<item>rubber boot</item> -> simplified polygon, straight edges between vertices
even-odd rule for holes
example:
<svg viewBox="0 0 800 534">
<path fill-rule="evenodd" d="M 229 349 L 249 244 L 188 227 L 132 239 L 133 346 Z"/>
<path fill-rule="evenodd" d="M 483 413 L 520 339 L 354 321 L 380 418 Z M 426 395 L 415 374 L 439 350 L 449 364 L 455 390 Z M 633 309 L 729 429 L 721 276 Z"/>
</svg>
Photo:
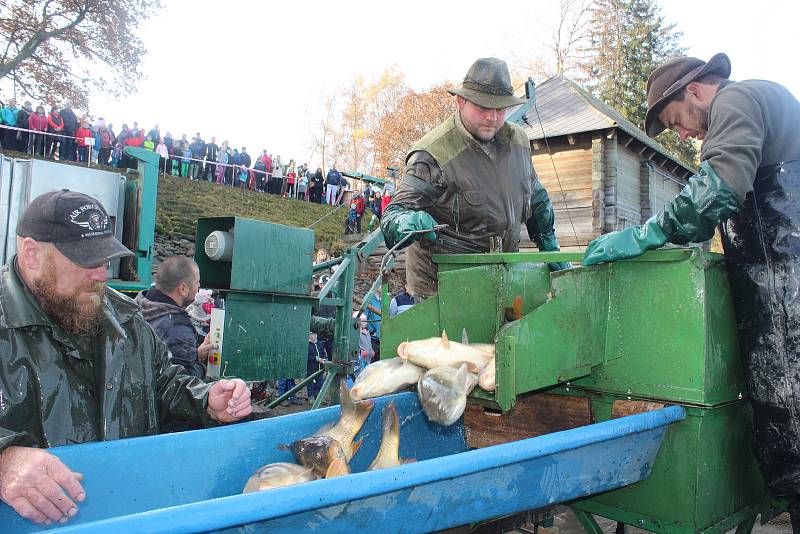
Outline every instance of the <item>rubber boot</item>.
<svg viewBox="0 0 800 534">
<path fill-rule="evenodd" d="M 793 534 L 800 534 L 800 496 L 796 496 L 790 500 L 788 510 L 791 520 Z"/>
</svg>

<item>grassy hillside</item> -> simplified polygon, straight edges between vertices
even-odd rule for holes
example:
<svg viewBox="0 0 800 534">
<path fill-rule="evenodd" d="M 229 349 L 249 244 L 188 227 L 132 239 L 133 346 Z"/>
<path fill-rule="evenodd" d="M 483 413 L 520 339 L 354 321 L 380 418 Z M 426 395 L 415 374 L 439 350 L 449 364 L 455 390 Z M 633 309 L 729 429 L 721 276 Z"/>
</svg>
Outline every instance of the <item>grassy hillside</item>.
<svg viewBox="0 0 800 534">
<path fill-rule="evenodd" d="M 196 222 L 199 217 L 228 216 L 238 216 L 298 227 L 307 227 L 326 215 L 331 214 L 311 227 L 315 232 L 317 248 L 323 247 L 331 251 L 340 251 L 342 247 L 340 239 L 343 234 L 347 210 L 340 208 L 333 213 L 330 207 L 296 200 L 280 198 L 272 195 L 169 176 L 160 176 L 159 181 L 157 205 L 156 233 L 166 237 L 178 235 L 194 235 Z M 30 155 L 6 150 L 0 150 L 7 157 L 29 159 Z M 101 166 L 92 168 L 123 173 L 122 169 Z M 64 164 L 85 166 L 74 162 L 59 162 Z"/>
<path fill-rule="evenodd" d="M 290 199 L 286 199 L 267 194 L 169 176 L 161 176 L 159 180 L 157 208 L 156 233 L 170 237 L 177 234 L 194 235 L 196 220 L 201 217 L 226 216 L 239 216 L 298 227 L 307 227 L 332 211 L 331 207 Z M 314 225 L 317 247 L 324 247 L 337 252 L 341 247 L 339 240 L 343 233 L 346 210 L 340 208 Z"/>
</svg>

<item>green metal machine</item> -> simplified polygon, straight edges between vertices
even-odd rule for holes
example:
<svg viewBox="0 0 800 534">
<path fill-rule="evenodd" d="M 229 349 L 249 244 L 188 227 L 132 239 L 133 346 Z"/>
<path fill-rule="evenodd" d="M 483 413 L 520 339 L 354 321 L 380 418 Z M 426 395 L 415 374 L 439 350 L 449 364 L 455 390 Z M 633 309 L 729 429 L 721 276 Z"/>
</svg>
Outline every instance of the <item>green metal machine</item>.
<svg viewBox="0 0 800 534">
<path fill-rule="evenodd" d="M 209 360 L 208 375 L 212 377 L 234 376 L 251 381 L 273 380 L 305 375 L 308 339 L 312 305 L 315 301 L 311 294 L 312 259 L 314 251 L 314 233 L 310 230 L 236 217 L 200 218 L 197 222 L 195 256 L 201 275 L 201 286 L 220 290 L 225 302 L 224 327 L 218 327 L 212 314 L 212 332 L 221 328 L 223 334 L 222 353 Z"/>
<path fill-rule="evenodd" d="M 159 155 L 143 148 L 126 147 L 126 153 L 137 161 L 138 173 L 135 178 L 129 178 L 126 183 L 125 196 L 125 206 L 123 226 L 123 243 L 131 250 L 135 252 L 135 256 L 123 259 L 120 266 L 121 272 L 121 280 L 113 280 L 110 285 L 121 292 L 136 292 L 150 287 L 152 276 L 152 267 L 156 212 Z"/>
<path fill-rule="evenodd" d="M 476 388 L 470 401 L 502 413 L 513 411 L 516 403 L 543 392 L 588 399 L 594 421 L 608 420 L 616 403 L 636 400 L 685 406 L 689 417 L 671 427 L 650 477 L 643 482 L 571 504 L 588 531 L 600 532 L 590 513 L 656 532 L 723 532 L 736 527 L 749 531 L 757 514 L 770 508 L 771 502 L 751 448 L 749 415 L 741 354 L 738 348 L 731 298 L 722 256 L 691 249 L 653 251 L 633 260 L 550 273 L 545 262 L 581 260 L 578 253 L 525 253 L 434 256 L 439 266 L 439 293 L 393 319 L 384 318 L 382 329 L 382 358 L 392 357 L 401 341 L 440 335 L 443 329 L 458 337 L 465 328 L 471 342 L 496 342 L 496 391 L 492 394 Z"/>
</svg>

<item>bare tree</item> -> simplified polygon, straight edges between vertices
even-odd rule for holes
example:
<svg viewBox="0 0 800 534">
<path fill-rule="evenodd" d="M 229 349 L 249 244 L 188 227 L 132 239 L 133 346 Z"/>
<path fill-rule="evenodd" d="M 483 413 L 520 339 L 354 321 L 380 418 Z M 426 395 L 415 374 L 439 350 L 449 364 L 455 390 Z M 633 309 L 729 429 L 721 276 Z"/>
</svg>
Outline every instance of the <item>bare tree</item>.
<svg viewBox="0 0 800 534">
<path fill-rule="evenodd" d="M 331 159 L 332 153 L 335 149 L 336 139 L 338 105 L 336 92 L 332 92 L 321 96 L 315 100 L 321 103 L 318 110 L 310 113 L 313 117 L 315 114 L 317 118 L 310 123 L 315 125 L 311 133 L 312 137 L 311 146 L 312 154 L 319 153 L 322 161 L 322 168 L 325 170 L 327 162 Z"/>
<path fill-rule="evenodd" d="M 68 102 L 81 109 L 88 109 L 88 94 L 91 87 L 116 94 L 130 93 L 142 75 L 138 67 L 145 53 L 144 45 L 134 33 L 140 23 L 159 10 L 161 0 L 0 0 L 0 80 L 10 81 L 23 93 L 32 98 L 59 103 Z M 110 70 L 110 79 L 98 74 L 98 65 Z"/>
<path fill-rule="evenodd" d="M 563 75 L 573 69 L 577 68 L 582 43 L 586 40 L 591 21 L 591 11 L 594 0 L 560 0 L 559 22 L 553 32 L 551 44 L 549 46 L 554 55 L 555 63 L 555 75 Z"/>
</svg>

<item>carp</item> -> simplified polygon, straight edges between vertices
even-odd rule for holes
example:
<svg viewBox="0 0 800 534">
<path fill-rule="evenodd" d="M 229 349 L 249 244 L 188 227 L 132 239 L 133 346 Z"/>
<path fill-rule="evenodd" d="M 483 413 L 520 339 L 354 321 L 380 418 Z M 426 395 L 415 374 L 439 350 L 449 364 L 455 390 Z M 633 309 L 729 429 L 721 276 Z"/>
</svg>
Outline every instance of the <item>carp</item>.
<svg viewBox="0 0 800 534">
<path fill-rule="evenodd" d="M 328 436 L 338 441 L 344 453 L 346 461 L 350 461 L 361 445 L 363 438 L 355 442 L 353 441 L 373 409 L 374 403 L 370 400 L 362 401 L 358 403 L 354 402 L 347 387 L 345 380 L 340 381 L 339 395 L 341 411 L 340 417 L 336 424 L 331 427 L 326 427 L 317 432 L 314 436 Z"/>
<path fill-rule="evenodd" d="M 431 369 L 444 366 L 456 368 L 463 364 L 467 365 L 468 371 L 476 373 L 483 369 L 493 354 L 472 345 L 455 342 L 449 340 L 444 330 L 442 336 L 419 340 L 403 342 L 398 346 L 397 351 L 399 357 L 426 369 Z"/>
<path fill-rule="evenodd" d="M 292 463 L 280 462 L 265 465 L 259 468 L 248 480 L 244 488 L 243 493 L 248 493 L 262 491 L 277 488 L 313 481 L 317 479 L 313 469 Z"/>
<path fill-rule="evenodd" d="M 369 365 L 358 375 L 350 392 L 352 399 L 356 401 L 390 394 L 394 393 L 407 386 L 415 385 L 424 374 L 425 370 L 401 358 L 393 358 L 385 360 L 380 360 Z"/>
<path fill-rule="evenodd" d="M 370 465 L 367 471 L 372 471 L 396 466 L 401 464 L 414 462 L 417 460 L 411 459 L 399 459 L 399 442 L 400 438 L 399 425 L 399 421 L 396 408 L 393 402 L 389 402 L 384 408 L 382 414 L 382 435 L 380 447 L 376 456 Z"/>
<path fill-rule="evenodd" d="M 418 393 L 423 409 L 429 420 L 445 426 L 450 426 L 459 419 L 465 410 L 467 394 L 473 389 L 477 381 L 476 375 L 469 372 L 467 364 L 463 364 L 457 369 L 447 366 L 438 367 L 427 371 L 418 384 Z"/>
<path fill-rule="evenodd" d="M 491 392 L 496 390 L 496 359 L 493 357 L 481 372 L 478 379 L 478 386 L 482 389 Z"/>
<path fill-rule="evenodd" d="M 327 478 L 345 475 L 351 472 L 341 444 L 335 439 L 329 436 L 313 436 L 293 442 L 287 447 L 302 466 L 312 469 L 317 476 Z"/>
</svg>

